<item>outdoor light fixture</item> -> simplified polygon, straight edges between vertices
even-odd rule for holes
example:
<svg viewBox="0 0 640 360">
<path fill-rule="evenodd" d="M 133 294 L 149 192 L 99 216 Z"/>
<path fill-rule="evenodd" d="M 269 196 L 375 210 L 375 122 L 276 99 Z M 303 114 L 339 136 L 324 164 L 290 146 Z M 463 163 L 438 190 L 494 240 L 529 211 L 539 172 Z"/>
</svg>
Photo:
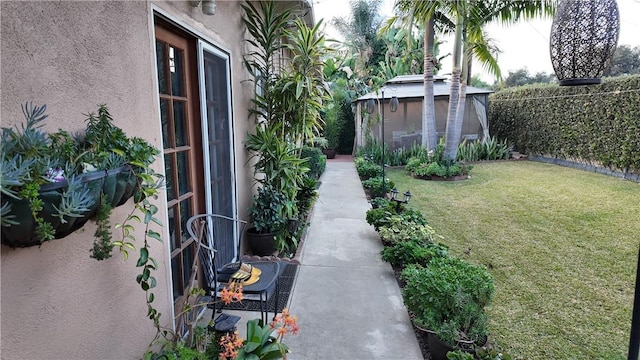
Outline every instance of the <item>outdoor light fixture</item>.
<svg viewBox="0 0 640 360">
<path fill-rule="evenodd" d="M 385 89 L 384 87 L 381 89 L 382 93 L 382 130 L 381 128 L 382 136 L 382 160 L 381 158 L 382 166 L 382 196 L 386 198 L 386 188 L 385 165 L 385 113 L 384 109 L 385 99 Z M 396 96 L 393 96 L 390 101 L 390 108 L 391 112 L 397 111 L 399 102 Z"/>
<path fill-rule="evenodd" d="M 403 195 L 404 195 L 404 200 L 401 200 L 397 198 L 397 197 L 399 193 L 397 189 L 398 188 L 394 188 L 390 191 L 391 199 L 390 197 L 391 200 L 396 202 L 396 211 L 398 211 L 401 203 L 406 204 L 408 203 L 412 195 L 408 189 Z"/>
<path fill-rule="evenodd" d="M 202 12 L 207 15 L 213 15 L 215 14 L 216 4 L 215 0 L 191 0 L 190 2 L 193 7 L 198 7 L 202 6 Z"/>
<path fill-rule="evenodd" d="M 381 89 L 382 93 L 381 109 L 382 115 L 382 130 L 381 128 L 382 136 L 382 160 L 381 158 L 382 166 L 382 177 L 383 181 L 382 192 L 383 197 L 386 197 L 386 190 L 385 167 L 385 130 L 384 126 L 385 120 L 385 110 L 384 112 L 385 104 L 385 89 L 384 87 Z M 373 114 L 375 107 L 375 102 L 373 99 L 369 99 L 364 103 L 365 111 L 369 114 Z M 399 105 L 399 101 L 397 97 L 393 96 L 389 102 L 391 112 L 396 112 Z M 395 87 L 391 90 L 395 91 Z"/>
<path fill-rule="evenodd" d="M 368 99 L 365 103 L 365 110 L 368 114 L 372 114 L 375 108 L 375 103 L 373 99 Z"/>
<path fill-rule="evenodd" d="M 564 0 L 559 4 L 552 24 L 550 36 L 550 54 L 553 68 L 561 86 L 600 84 L 602 74 L 609 63 L 615 51 L 618 39 L 620 26 L 618 6 L 615 0 Z"/>
</svg>

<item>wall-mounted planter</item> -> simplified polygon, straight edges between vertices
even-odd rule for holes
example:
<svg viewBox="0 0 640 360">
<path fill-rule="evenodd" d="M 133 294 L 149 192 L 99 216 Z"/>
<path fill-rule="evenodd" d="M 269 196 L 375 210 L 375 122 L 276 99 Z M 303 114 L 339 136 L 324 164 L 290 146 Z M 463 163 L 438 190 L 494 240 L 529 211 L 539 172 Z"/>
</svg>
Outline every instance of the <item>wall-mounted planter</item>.
<svg viewBox="0 0 640 360">
<path fill-rule="evenodd" d="M 56 215 L 63 199 L 63 194 L 68 187 L 67 181 L 58 182 L 41 185 L 38 197 L 43 200 L 43 208 L 39 214 L 42 219 L 53 227 L 55 231 L 54 237 L 58 239 L 63 238 L 80 228 L 90 219 L 94 217 L 100 205 L 100 199 L 107 174 L 104 170 L 80 175 L 77 179 L 81 182 L 83 190 L 88 190 L 88 196 L 93 200 L 92 205 L 88 206 L 88 210 L 79 217 L 64 216 L 62 219 Z M 10 219 L 18 223 L 13 225 L 1 228 L 2 243 L 11 247 L 25 247 L 41 245 L 41 240 L 35 235 L 36 222 L 31 213 L 28 200 L 11 198 L 3 195 L 2 202 L 11 204 L 10 214 L 15 217 Z"/>
<path fill-rule="evenodd" d="M 107 204 L 108 202 L 113 208 L 119 206 L 125 203 L 134 193 L 137 187 L 137 179 L 132 167 L 129 164 L 115 169 L 109 170 L 108 169 L 104 184 L 103 191 Z"/>
</svg>

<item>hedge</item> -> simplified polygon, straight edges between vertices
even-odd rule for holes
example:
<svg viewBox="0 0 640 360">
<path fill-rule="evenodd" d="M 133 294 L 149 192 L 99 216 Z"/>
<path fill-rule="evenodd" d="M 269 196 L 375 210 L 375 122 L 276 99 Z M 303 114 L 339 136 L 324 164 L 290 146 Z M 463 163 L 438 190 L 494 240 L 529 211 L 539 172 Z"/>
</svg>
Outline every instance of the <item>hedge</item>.
<svg viewBox="0 0 640 360">
<path fill-rule="evenodd" d="M 490 95 L 489 118 L 489 126 L 493 135 L 508 139 L 514 146 L 514 150 L 530 155 L 564 159 L 586 164 L 606 167 L 625 172 L 640 173 L 640 75 L 604 79 L 602 84 L 589 86 L 561 87 L 557 85 L 536 85 L 505 89 Z"/>
</svg>

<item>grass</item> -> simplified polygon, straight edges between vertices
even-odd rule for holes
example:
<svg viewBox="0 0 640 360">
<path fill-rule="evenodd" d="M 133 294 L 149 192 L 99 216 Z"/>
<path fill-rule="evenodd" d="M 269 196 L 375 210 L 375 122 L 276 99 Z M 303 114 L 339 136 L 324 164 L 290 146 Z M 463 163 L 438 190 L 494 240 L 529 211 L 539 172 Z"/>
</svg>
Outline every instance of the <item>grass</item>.
<svg viewBox="0 0 640 360">
<path fill-rule="evenodd" d="M 410 206 L 421 210 L 437 233 L 441 234 L 452 253 L 474 263 L 486 265 L 494 277 L 496 292 L 489 312 L 491 341 L 518 358 L 529 359 L 626 359 L 631 321 L 635 276 L 640 238 L 640 184 L 555 165 L 524 161 L 520 162 L 498 162 L 475 165 L 468 180 L 456 182 L 435 182 L 413 179 L 400 170 L 390 170 L 388 175 L 402 193 L 409 188 L 413 195 Z"/>
</svg>

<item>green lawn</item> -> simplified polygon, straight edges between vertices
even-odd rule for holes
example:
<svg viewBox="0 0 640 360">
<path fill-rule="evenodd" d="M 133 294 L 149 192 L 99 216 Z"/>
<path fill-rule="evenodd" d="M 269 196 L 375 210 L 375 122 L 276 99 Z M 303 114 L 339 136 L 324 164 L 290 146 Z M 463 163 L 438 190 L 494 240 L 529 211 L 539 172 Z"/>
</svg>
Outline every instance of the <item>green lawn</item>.
<svg viewBox="0 0 640 360">
<path fill-rule="evenodd" d="M 640 240 L 640 184 L 606 176 L 548 164 L 521 161 L 517 162 L 498 162 L 475 165 L 468 180 L 456 182 L 435 182 L 412 179 L 401 170 L 392 170 L 387 173 L 401 193 L 409 189 L 413 194 L 409 205 L 422 211 L 434 229 L 443 236 L 452 253 L 474 263 L 486 265 L 494 277 L 496 290 L 492 306 L 489 310 L 492 341 L 520 359 L 626 359 L 629 337 L 636 267 Z"/>
</svg>

